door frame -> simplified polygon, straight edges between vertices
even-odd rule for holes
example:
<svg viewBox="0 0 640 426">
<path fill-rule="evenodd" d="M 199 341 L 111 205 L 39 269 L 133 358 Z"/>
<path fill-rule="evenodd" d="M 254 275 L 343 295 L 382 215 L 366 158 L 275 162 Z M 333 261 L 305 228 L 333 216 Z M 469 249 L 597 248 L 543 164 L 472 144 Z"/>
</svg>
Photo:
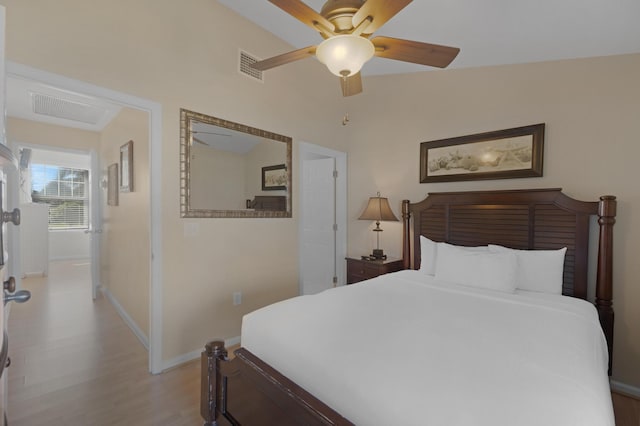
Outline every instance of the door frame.
<svg viewBox="0 0 640 426">
<path fill-rule="evenodd" d="M 162 107 L 159 103 L 56 74 L 30 67 L 10 61 L 6 61 L 6 75 L 33 80 L 38 82 L 74 92 L 104 99 L 123 106 L 147 112 L 149 116 L 150 200 L 150 247 L 149 333 L 149 345 L 148 370 L 155 375 L 163 371 L 162 352 L 162 251 L 162 143 Z"/>
<path fill-rule="evenodd" d="M 96 300 L 98 289 L 100 286 L 100 251 L 102 235 L 102 223 L 103 219 L 102 202 L 102 193 L 100 186 L 101 174 L 99 168 L 99 155 L 93 148 L 90 152 L 91 183 L 90 196 L 90 225 L 89 229 L 90 245 L 91 267 L 92 293 L 92 298 Z"/>
<path fill-rule="evenodd" d="M 90 194 L 89 198 L 90 208 L 90 225 L 89 230 L 95 229 L 95 217 L 101 217 L 102 206 L 100 202 L 99 180 L 99 170 L 97 162 L 97 152 L 93 149 L 89 149 L 85 150 L 23 142 L 19 140 L 8 141 L 11 149 L 16 153 L 23 148 L 67 154 L 82 155 L 88 159 L 88 168 L 90 172 Z M 97 290 L 100 284 L 99 275 L 95 274 L 99 272 L 99 236 L 94 233 L 89 235 L 89 256 L 91 264 L 92 274 L 91 278 L 92 290 L 92 298 L 95 299 Z M 12 274 L 15 276 L 17 289 L 22 289 L 22 263 L 20 245 L 21 247 L 21 238 L 20 240 L 21 226 L 16 227 L 11 227 L 15 234 L 15 248 L 16 252 L 12 257 L 15 264 Z M 26 189 L 22 188 L 16 190 L 16 194 L 10 198 L 11 202 L 11 206 L 20 207 L 21 199 L 19 192 Z M 22 186 L 21 170 L 17 170 L 15 180 L 20 183 L 15 187 Z M 97 244 L 97 251 L 94 250 L 94 244 Z M 51 260 L 51 254 L 49 251 L 49 260 Z M 98 242 L 94 242 L 97 238 Z"/>
<path fill-rule="evenodd" d="M 299 206 L 299 212 L 303 211 L 302 206 L 304 202 L 304 190 L 305 186 L 304 175 L 304 171 L 305 161 L 320 158 L 334 158 L 336 170 L 338 174 L 336 180 L 336 222 L 337 226 L 336 239 L 336 258 L 338 286 L 346 285 L 346 266 L 345 259 L 347 252 L 347 153 L 331 149 L 321 146 L 305 142 L 298 142 L 299 166 L 299 188 L 298 192 Z M 301 212 L 298 224 L 298 247 L 303 247 L 303 232 L 305 220 Z M 302 283 L 302 256 L 298 256 L 299 270 L 299 295 L 303 292 Z"/>
</svg>

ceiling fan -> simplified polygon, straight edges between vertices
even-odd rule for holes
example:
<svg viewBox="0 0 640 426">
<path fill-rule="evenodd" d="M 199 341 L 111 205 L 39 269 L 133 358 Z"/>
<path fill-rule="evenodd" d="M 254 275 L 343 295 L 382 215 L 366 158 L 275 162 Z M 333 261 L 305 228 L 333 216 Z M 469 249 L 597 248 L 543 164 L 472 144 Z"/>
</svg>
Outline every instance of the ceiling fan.
<svg viewBox="0 0 640 426">
<path fill-rule="evenodd" d="M 343 96 L 350 96 L 362 92 L 362 84 L 360 70 L 364 63 L 374 56 L 442 68 L 447 67 L 459 53 L 459 48 L 445 46 L 381 36 L 368 38 L 384 24 L 409 4 L 413 0 L 327 0 L 319 13 L 300 0 L 268 0 L 273 4 L 320 33 L 324 40 L 318 46 L 310 46 L 256 62 L 250 66 L 262 71 L 315 55 L 334 74 L 340 77 Z"/>
</svg>

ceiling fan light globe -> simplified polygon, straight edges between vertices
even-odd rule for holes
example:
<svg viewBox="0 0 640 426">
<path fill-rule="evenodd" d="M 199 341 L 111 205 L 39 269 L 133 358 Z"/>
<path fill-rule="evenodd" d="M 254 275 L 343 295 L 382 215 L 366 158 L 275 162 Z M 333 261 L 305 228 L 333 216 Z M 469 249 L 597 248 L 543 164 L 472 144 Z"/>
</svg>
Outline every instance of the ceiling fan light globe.
<svg viewBox="0 0 640 426">
<path fill-rule="evenodd" d="M 372 42 L 365 37 L 350 35 L 338 35 L 325 40 L 317 46 L 316 55 L 320 62 L 326 65 L 330 72 L 341 77 L 349 77 L 359 72 L 364 64 L 374 56 L 375 48 Z"/>
</svg>

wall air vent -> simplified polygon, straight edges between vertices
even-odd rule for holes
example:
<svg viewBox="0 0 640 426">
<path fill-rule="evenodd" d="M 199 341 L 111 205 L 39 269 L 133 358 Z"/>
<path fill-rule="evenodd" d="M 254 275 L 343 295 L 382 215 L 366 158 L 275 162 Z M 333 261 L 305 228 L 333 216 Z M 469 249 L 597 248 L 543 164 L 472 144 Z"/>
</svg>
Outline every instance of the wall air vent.
<svg viewBox="0 0 640 426">
<path fill-rule="evenodd" d="M 31 93 L 33 113 L 64 119 L 90 124 L 97 124 L 104 116 L 108 112 L 105 108 L 98 106 L 80 102 L 72 101 L 58 97 L 33 92 Z"/>
<path fill-rule="evenodd" d="M 241 74 L 245 75 L 262 82 L 263 80 L 263 72 L 259 70 L 253 69 L 250 65 L 259 61 L 256 58 L 241 50 L 240 49 L 239 62 L 239 70 Z"/>
</svg>

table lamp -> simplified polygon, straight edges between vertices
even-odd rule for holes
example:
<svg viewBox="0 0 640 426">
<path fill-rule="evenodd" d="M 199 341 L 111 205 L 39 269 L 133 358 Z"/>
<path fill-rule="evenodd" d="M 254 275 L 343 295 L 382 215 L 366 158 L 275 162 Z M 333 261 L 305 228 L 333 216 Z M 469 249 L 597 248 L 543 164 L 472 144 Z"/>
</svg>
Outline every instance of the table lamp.
<svg viewBox="0 0 640 426">
<path fill-rule="evenodd" d="M 376 259 L 386 259 L 386 255 L 384 255 L 383 251 L 379 246 L 379 234 L 384 230 L 380 228 L 380 221 L 398 221 L 397 217 L 394 214 L 389 205 L 388 199 L 380 196 L 380 192 L 378 192 L 376 197 L 370 197 L 367 206 L 364 211 L 358 219 L 361 220 L 376 220 L 376 227 L 372 230 L 377 233 L 377 244 L 371 256 Z"/>
</svg>

